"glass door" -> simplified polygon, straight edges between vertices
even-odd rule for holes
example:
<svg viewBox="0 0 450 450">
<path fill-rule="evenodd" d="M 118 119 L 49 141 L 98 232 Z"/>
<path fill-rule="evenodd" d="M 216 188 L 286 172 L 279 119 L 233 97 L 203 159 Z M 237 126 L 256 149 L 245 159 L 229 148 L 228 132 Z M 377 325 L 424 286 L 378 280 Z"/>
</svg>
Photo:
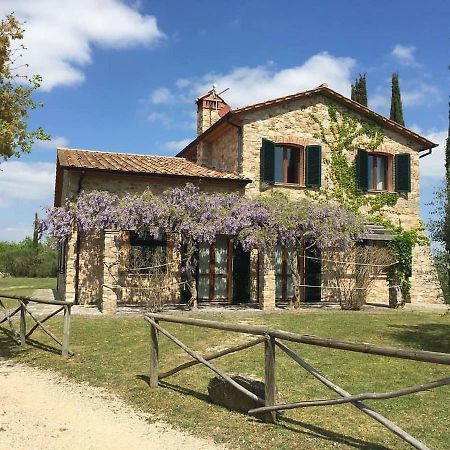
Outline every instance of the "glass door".
<svg viewBox="0 0 450 450">
<path fill-rule="evenodd" d="M 231 301 L 229 290 L 231 283 L 231 254 L 232 250 L 229 237 L 224 235 L 218 235 L 214 244 L 201 244 L 199 248 L 198 293 L 199 300 L 208 301 Z"/>
</svg>

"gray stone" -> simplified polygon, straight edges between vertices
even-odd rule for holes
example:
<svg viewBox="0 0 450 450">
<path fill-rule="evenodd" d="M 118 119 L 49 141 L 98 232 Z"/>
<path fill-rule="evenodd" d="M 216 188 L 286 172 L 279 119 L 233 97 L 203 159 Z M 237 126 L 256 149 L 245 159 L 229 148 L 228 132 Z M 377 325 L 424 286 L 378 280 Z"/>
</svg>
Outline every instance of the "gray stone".
<svg viewBox="0 0 450 450">
<path fill-rule="evenodd" d="M 246 413 L 251 409 L 262 406 L 238 390 L 233 386 L 219 377 L 213 377 L 208 384 L 208 391 L 210 399 L 214 403 L 236 411 Z M 261 398 L 265 399 L 265 387 L 264 382 L 258 380 L 245 377 L 238 375 L 233 375 L 231 378 L 239 384 Z"/>
</svg>

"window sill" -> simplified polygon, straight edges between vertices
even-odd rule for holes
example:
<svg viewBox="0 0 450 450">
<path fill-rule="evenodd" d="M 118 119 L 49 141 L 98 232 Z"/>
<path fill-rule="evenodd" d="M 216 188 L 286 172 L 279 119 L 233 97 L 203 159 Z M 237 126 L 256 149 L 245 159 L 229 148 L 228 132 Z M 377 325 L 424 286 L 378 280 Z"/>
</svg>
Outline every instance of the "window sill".
<svg viewBox="0 0 450 450">
<path fill-rule="evenodd" d="M 299 184 L 293 183 L 287 183 L 279 182 L 275 182 L 273 185 L 273 186 L 278 187 L 284 187 L 298 189 L 303 189 L 307 188 L 307 186 Z"/>
</svg>

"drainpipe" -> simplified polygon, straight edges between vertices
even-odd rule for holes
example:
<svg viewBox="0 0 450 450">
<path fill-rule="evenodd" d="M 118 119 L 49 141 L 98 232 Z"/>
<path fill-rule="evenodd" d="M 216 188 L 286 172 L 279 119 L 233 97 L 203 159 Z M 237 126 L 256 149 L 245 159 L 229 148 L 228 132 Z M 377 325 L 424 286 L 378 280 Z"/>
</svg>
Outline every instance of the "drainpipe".
<svg viewBox="0 0 450 450">
<path fill-rule="evenodd" d="M 78 230 L 77 231 L 76 251 L 75 268 L 75 294 L 74 303 L 77 304 L 79 303 L 79 295 L 78 291 L 79 285 L 79 269 L 80 259 L 81 241 L 80 234 Z M 85 176 L 85 172 L 84 169 L 81 173 L 78 181 L 77 198 L 82 189 L 82 183 Z"/>
<path fill-rule="evenodd" d="M 419 154 L 419 159 L 427 156 L 431 154 L 432 154 L 432 148 L 428 148 L 430 149 L 426 149 L 427 153 L 421 154 Z M 424 151 L 423 149 L 422 151 Z"/>
</svg>

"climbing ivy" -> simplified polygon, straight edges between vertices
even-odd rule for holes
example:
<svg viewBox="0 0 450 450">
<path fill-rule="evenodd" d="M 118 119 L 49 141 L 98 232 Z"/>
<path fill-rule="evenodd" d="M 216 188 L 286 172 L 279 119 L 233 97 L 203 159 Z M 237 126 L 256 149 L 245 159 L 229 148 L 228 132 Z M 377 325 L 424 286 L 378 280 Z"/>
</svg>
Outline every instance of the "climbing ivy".
<svg viewBox="0 0 450 450">
<path fill-rule="evenodd" d="M 318 191 L 314 191 L 307 193 L 315 200 L 321 202 L 327 201 L 336 202 L 348 210 L 361 213 L 367 217 L 367 222 L 382 225 L 393 232 L 395 238 L 390 242 L 390 247 L 397 262 L 388 275 L 401 286 L 403 299 L 408 299 L 411 285 L 409 280 L 411 273 L 412 250 L 415 245 L 423 245 L 427 242 L 422 229 L 405 230 L 400 226 L 389 219 L 384 214 L 386 210 L 395 206 L 399 198 L 397 193 L 386 192 L 366 193 L 359 190 L 357 186 L 356 153 L 359 147 L 368 150 L 375 150 L 383 143 L 385 136 L 379 127 L 360 120 L 348 113 L 339 111 L 333 106 L 328 106 L 329 121 L 325 124 L 314 114 L 310 116 L 318 127 L 318 132 L 313 136 L 327 145 L 330 150 L 330 156 L 323 159 L 328 168 L 326 172 L 326 186 Z"/>
</svg>

